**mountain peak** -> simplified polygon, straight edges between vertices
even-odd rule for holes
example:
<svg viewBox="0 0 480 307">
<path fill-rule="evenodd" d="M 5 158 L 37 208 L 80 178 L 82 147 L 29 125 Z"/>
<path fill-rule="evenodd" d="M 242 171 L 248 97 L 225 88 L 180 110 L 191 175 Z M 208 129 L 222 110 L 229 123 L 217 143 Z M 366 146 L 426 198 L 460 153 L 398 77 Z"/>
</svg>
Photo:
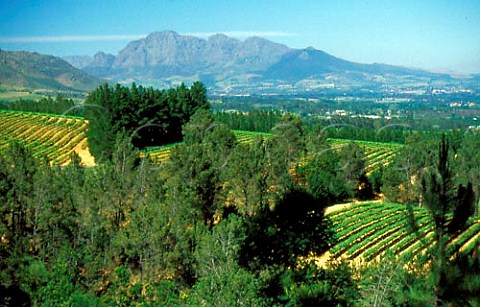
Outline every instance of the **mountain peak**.
<svg viewBox="0 0 480 307">
<path fill-rule="evenodd" d="M 115 59 L 115 56 L 110 54 L 105 53 L 101 51 L 99 52 L 97 52 L 94 56 L 92 65 L 96 67 L 111 67 Z"/>
<path fill-rule="evenodd" d="M 239 40 L 228 36 L 224 34 L 218 33 L 213 35 L 208 38 L 208 42 L 213 43 L 219 43 L 230 42 L 228 43 L 235 42 L 240 42 Z"/>
<path fill-rule="evenodd" d="M 181 35 L 176 32 L 177 31 L 169 30 L 163 30 L 165 31 L 160 31 L 152 32 L 151 34 L 147 35 L 146 39 L 158 37 L 176 37 Z"/>
</svg>

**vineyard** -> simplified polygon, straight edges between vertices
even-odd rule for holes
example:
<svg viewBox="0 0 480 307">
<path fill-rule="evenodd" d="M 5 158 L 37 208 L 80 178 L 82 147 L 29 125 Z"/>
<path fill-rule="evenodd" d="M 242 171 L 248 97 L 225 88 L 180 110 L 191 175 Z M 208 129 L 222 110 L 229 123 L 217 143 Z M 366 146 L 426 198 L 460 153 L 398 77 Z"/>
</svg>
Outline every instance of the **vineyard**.
<svg viewBox="0 0 480 307">
<path fill-rule="evenodd" d="M 326 219 L 331 223 L 334 234 L 335 242 L 328 255 L 331 259 L 345 259 L 357 262 L 370 262 L 378 259 L 388 251 L 390 253 L 408 262 L 415 259 L 418 264 L 423 265 L 429 261 L 428 252 L 434 243 L 433 222 L 426 208 L 409 208 L 404 205 L 373 202 L 348 206 L 344 208 L 327 214 Z M 447 243 L 447 253 L 452 256 L 458 254 L 471 254 L 480 243 L 480 219 L 469 219 L 463 231 L 448 236 Z"/>
<path fill-rule="evenodd" d="M 46 157 L 52 165 L 63 165 L 68 163 L 72 152 L 81 153 L 82 160 L 88 160 L 83 164 L 93 165 L 93 160 L 88 152 L 85 134 L 88 124 L 86 120 L 80 117 L 53 115 L 49 114 L 11 111 L 2 110 L 0 114 L 0 152 L 5 151 L 11 141 L 15 140 L 29 148 L 35 157 Z M 366 172 L 370 173 L 376 170 L 381 166 L 390 163 L 402 145 L 398 144 L 383 143 L 360 141 L 353 141 L 358 144 L 364 149 L 366 156 Z M 156 163 L 160 163 L 169 159 L 171 149 L 178 144 L 171 144 L 152 148 L 143 151 L 142 156 L 147 156 Z M 271 134 L 267 133 L 233 130 L 239 144 L 249 144 L 257 137 L 269 138 Z M 328 139 L 329 144 L 334 148 L 339 148 L 352 141 L 340 139 Z"/>
<path fill-rule="evenodd" d="M 399 151 L 403 145 L 395 143 L 387 143 L 364 141 L 352 141 L 357 144 L 364 150 L 365 154 L 365 162 L 367 175 L 377 170 L 382 166 L 385 166 L 392 162 L 395 156 Z M 339 148 L 346 145 L 353 140 L 339 139 L 328 139 L 329 144 L 334 148 Z"/>
<path fill-rule="evenodd" d="M 47 114 L 11 111 L 6 111 L 2 110 L 0 113 L 0 152 L 5 152 L 11 142 L 16 141 L 23 145 L 31 151 L 34 157 L 40 158 L 45 157 L 50 161 L 51 165 L 64 165 L 70 162 L 72 152 L 81 150 L 86 151 L 86 139 L 85 134 L 88 124 L 86 120 L 80 117 L 64 116 L 60 116 Z"/>
</svg>

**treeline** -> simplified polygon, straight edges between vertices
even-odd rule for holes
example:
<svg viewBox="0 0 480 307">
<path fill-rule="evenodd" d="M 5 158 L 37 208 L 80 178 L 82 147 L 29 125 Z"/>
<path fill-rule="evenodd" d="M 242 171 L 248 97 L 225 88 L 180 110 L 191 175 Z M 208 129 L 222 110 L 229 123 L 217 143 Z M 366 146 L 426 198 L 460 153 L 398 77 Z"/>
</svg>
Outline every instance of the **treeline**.
<svg viewBox="0 0 480 307">
<path fill-rule="evenodd" d="M 325 120 L 314 120 L 310 121 L 310 125 L 320 124 L 324 129 L 325 133 L 328 138 L 335 138 L 361 140 L 365 141 L 382 142 L 405 143 L 406 138 L 413 133 L 413 129 L 408 125 L 400 121 L 374 120 L 353 118 L 355 119 Z"/>
<path fill-rule="evenodd" d="M 56 114 L 63 115 L 61 114 L 72 115 L 80 115 L 82 114 L 80 109 L 75 108 L 75 103 L 72 99 L 59 95 L 54 98 L 50 97 L 41 98 L 37 100 L 30 100 L 20 99 L 12 102 L 0 104 L 0 108 L 4 109 L 17 111 L 36 112 L 43 113 Z"/>
<path fill-rule="evenodd" d="M 272 128 L 279 122 L 282 116 L 282 112 L 271 110 L 252 110 L 248 112 L 239 112 L 235 111 L 231 112 L 220 111 L 215 113 L 215 119 L 220 122 L 226 124 L 230 129 L 235 130 L 240 130 L 262 132 L 271 132 Z"/>
<path fill-rule="evenodd" d="M 415 131 L 408 125 L 401 121 L 381 120 L 375 120 L 363 118 L 339 118 L 335 119 L 305 118 L 302 117 L 304 129 L 308 131 L 315 130 L 317 126 L 322 126 L 322 131 L 317 131 L 327 138 L 335 138 L 366 141 L 383 142 L 405 143 L 405 139 Z M 279 122 L 283 115 L 288 113 L 272 110 L 251 110 L 247 112 L 229 111 L 219 111 L 215 112 L 215 117 L 218 121 L 227 125 L 230 129 L 264 132 L 270 132 L 273 127 Z"/>
<path fill-rule="evenodd" d="M 150 146 L 157 146 L 181 141 L 182 137 L 181 128 L 198 109 L 209 109 L 209 104 L 206 95 L 206 90 L 203 84 L 196 81 L 189 89 L 183 83 L 179 87 L 166 90 L 161 90 L 136 86 L 134 82 L 130 87 L 122 86 L 118 84 L 112 87 L 107 84 L 101 86 L 89 94 L 85 102 L 85 115 L 89 121 L 89 129 L 87 134 L 90 150 L 97 161 L 104 159 L 110 159 L 114 149 L 114 145 L 118 135 L 120 134 L 130 139 L 135 147 L 140 149 Z"/>
</svg>

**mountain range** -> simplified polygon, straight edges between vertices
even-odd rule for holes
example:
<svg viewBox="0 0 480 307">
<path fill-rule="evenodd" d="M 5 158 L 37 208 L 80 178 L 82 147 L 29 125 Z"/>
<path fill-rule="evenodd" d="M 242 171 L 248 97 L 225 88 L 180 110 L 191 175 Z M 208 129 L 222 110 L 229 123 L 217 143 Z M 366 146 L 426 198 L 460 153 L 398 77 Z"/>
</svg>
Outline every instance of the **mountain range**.
<svg viewBox="0 0 480 307">
<path fill-rule="evenodd" d="M 188 35 L 181 35 L 173 31 L 162 31 L 153 33 L 144 38 L 130 42 L 116 55 L 99 52 L 93 56 L 69 56 L 62 59 L 36 53 L 20 51 L 13 52 L 0 50 L 0 82 L 3 87 L 30 88 L 51 88 L 63 90 L 89 91 L 102 82 L 108 81 L 128 84 L 132 82 L 143 85 L 164 88 L 175 86 L 182 82 L 189 83 L 199 80 L 206 84 L 210 94 L 283 94 L 312 93 L 320 91 L 338 91 L 343 93 L 349 90 L 375 92 L 427 91 L 436 88 L 479 88 L 480 74 L 463 78 L 421 70 L 383 64 L 363 64 L 344 60 L 312 47 L 296 49 L 258 37 L 251 37 L 244 40 L 239 40 L 219 33 L 206 39 Z"/>
<path fill-rule="evenodd" d="M 63 58 L 76 67 L 94 76 L 121 83 L 129 83 L 134 81 L 141 84 L 159 87 L 168 87 L 183 82 L 187 83 L 199 80 L 205 83 L 213 93 L 237 93 L 257 91 L 270 92 L 292 92 L 313 91 L 321 89 L 345 89 L 356 88 L 380 90 L 396 88 L 411 89 L 431 87 L 458 86 L 466 81 L 446 74 L 433 73 L 424 70 L 381 64 L 363 64 L 344 60 L 312 47 L 301 49 L 293 49 L 260 37 L 252 37 L 242 41 L 222 34 L 217 34 L 205 39 L 193 36 L 179 34 L 173 31 L 162 31 L 153 33 L 144 38 L 130 42 L 116 56 L 99 51 L 94 57 L 80 56 L 72 56 Z"/>
</svg>

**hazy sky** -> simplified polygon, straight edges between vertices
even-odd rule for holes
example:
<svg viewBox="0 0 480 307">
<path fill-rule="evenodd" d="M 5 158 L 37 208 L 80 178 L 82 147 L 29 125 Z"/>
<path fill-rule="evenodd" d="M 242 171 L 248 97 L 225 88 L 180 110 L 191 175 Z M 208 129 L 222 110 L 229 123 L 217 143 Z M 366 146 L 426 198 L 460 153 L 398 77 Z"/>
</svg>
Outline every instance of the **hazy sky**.
<svg viewBox="0 0 480 307">
<path fill-rule="evenodd" d="M 197 34 L 205 37 L 212 33 L 223 33 L 243 39 L 248 36 L 257 35 L 297 48 L 311 46 L 345 59 L 365 63 L 383 63 L 439 70 L 451 70 L 461 72 L 480 72 L 480 0 L 333 0 L 329 1 L 315 0 L 274 0 L 270 1 L 254 0 L 153 0 L 149 1 L 103 0 L 28 1 L 14 0 L 0 0 L 0 48 L 10 50 L 29 50 L 61 56 L 68 55 L 92 55 L 100 50 L 115 54 L 130 41 L 155 31 L 164 30 L 173 30 L 183 34 Z"/>
</svg>

